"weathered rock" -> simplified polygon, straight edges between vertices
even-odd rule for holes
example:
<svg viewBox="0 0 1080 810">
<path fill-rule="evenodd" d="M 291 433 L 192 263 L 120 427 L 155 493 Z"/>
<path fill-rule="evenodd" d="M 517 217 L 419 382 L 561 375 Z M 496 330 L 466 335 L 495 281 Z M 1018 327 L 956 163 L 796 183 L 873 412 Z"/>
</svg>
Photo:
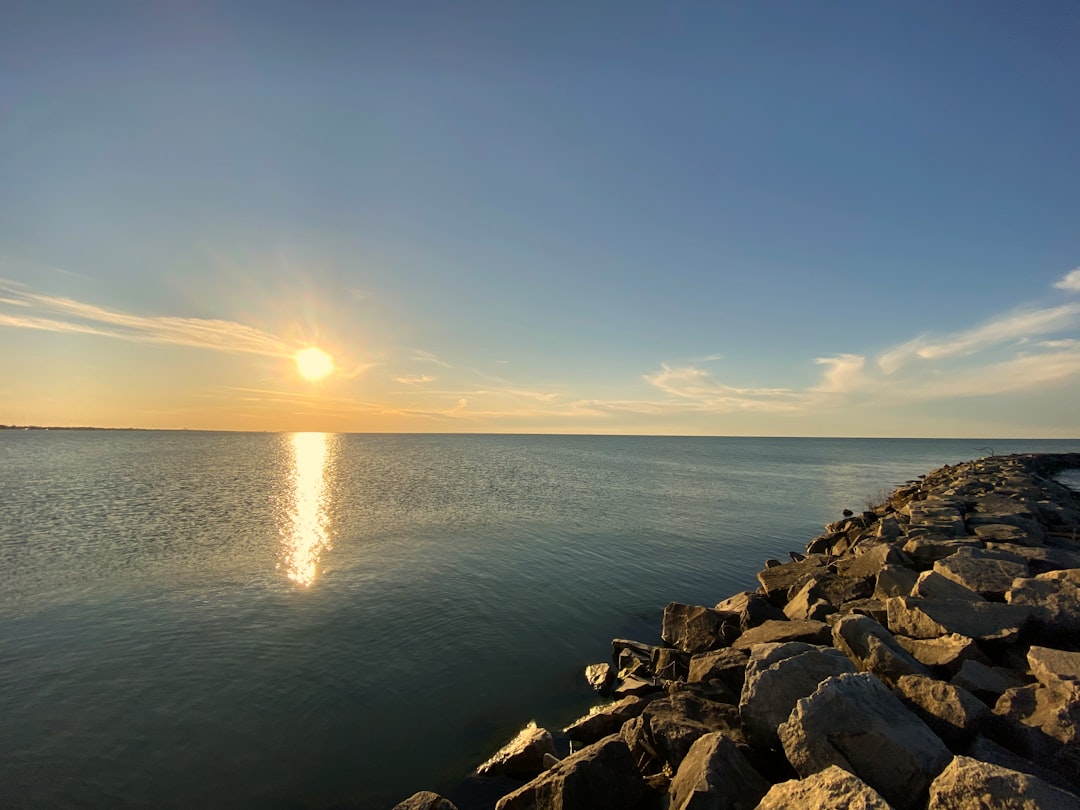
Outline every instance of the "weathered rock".
<svg viewBox="0 0 1080 810">
<path fill-rule="evenodd" d="M 978 735 L 967 748 L 966 755 L 974 759 L 1035 776 L 1059 788 L 1077 794 L 1078 787 L 1063 775 L 1055 771 L 1007 749 L 983 735 Z"/>
<path fill-rule="evenodd" d="M 1032 675 L 1044 686 L 1054 688 L 1061 686 L 1063 681 L 1080 681 L 1080 652 L 1071 652 L 1033 645 L 1028 651 L 1027 660 Z"/>
<path fill-rule="evenodd" d="M 894 683 L 903 675 L 929 675 L 928 670 L 898 643 L 889 631 L 871 618 L 863 616 L 846 615 L 833 625 L 832 635 L 835 647 L 845 653 L 860 671 L 870 672 L 889 684 Z"/>
<path fill-rule="evenodd" d="M 855 672 L 855 667 L 845 654 L 835 649 L 796 642 L 782 644 L 764 644 L 752 649 L 740 700 L 739 709 L 751 742 L 762 747 L 776 746 L 778 739 L 776 733 L 777 726 L 787 719 L 798 700 L 812 694 L 821 682 L 836 675 Z"/>
<path fill-rule="evenodd" d="M 955 675 L 966 660 L 974 660 L 986 665 L 990 665 L 990 660 L 978 646 L 974 639 L 958 634 L 948 634 L 937 638 L 925 639 L 915 639 L 903 636 L 894 636 L 897 642 L 917 660 L 926 666 L 938 668 L 950 676 Z"/>
<path fill-rule="evenodd" d="M 964 661 L 960 668 L 950 681 L 954 685 L 967 690 L 991 706 L 1005 691 L 1025 685 L 1023 679 L 1014 672 L 1005 668 L 989 666 L 984 661 L 969 659 Z"/>
<path fill-rule="evenodd" d="M 887 622 L 887 610 L 885 602 L 879 599 L 868 598 L 870 599 L 860 599 L 844 603 L 841 607 L 842 613 L 847 613 L 866 616 L 883 625 Z M 827 621 L 834 624 L 839 618 L 834 615 L 827 616 Z"/>
<path fill-rule="evenodd" d="M 967 744 L 988 725 L 991 713 L 987 705 L 966 690 L 932 678 L 914 675 L 900 677 L 893 689 L 908 707 L 917 715 L 944 741 L 955 751 Z"/>
<path fill-rule="evenodd" d="M 665 609 L 663 619 L 662 638 L 665 643 L 691 654 L 719 648 L 727 645 L 739 633 L 739 615 L 733 612 L 713 610 L 709 608 L 672 602 Z"/>
<path fill-rule="evenodd" d="M 769 643 L 782 643 L 790 641 L 800 641 L 812 644 L 828 643 L 830 635 L 829 626 L 821 621 L 786 621 L 769 620 L 739 636 L 731 645 L 735 649 L 751 650 L 756 644 Z"/>
<path fill-rule="evenodd" d="M 1080 634 L 1080 586 L 1069 572 L 1077 568 L 1041 574 L 1033 578 L 1019 578 L 1013 582 L 1005 597 L 1008 604 L 1027 606 L 1032 612 L 1032 623 L 1043 635 Z"/>
<path fill-rule="evenodd" d="M 831 765 L 826 768 L 803 779 L 791 780 L 774 785 L 757 806 L 757 810 L 792 810 L 796 808 L 813 808 L 817 810 L 892 810 L 892 806 L 876 791 L 860 779 L 841 767 Z"/>
<path fill-rule="evenodd" d="M 612 640 L 613 658 L 620 670 L 631 667 L 634 662 L 639 662 L 647 666 L 650 665 L 656 646 L 629 639 L 616 638 Z"/>
<path fill-rule="evenodd" d="M 716 679 L 722 682 L 736 693 L 741 692 L 747 662 L 749 657 L 747 651 L 728 648 L 716 652 L 704 653 L 695 656 L 690 660 L 688 682 L 704 682 Z"/>
<path fill-rule="evenodd" d="M 804 561 L 778 565 L 759 571 L 757 576 L 764 594 L 775 605 L 781 607 L 787 602 L 789 594 L 795 592 L 806 580 L 825 572 L 829 559 L 824 555 L 810 555 Z"/>
<path fill-rule="evenodd" d="M 877 791 L 892 805 L 902 810 L 918 807 L 923 800 L 930 782 L 949 762 L 951 755 L 941 740 L 874 676 L 868 673 L 839 675 L 823 682 L 810 697 L 799 700 L 789 719 L 779 727 L 778 734 L 785 753 L 799 775 L 807 776 L 831 765 L 837 765 L 853 773 Z"/>
<path fill-rule="evenodd" d="M 955 553 L 961 548 L 972 547 L 981 547 L 982 541 L 974 538 L 968 539 L 960 539 L 931 536 L 918 536 L 911 539 L 903 546 L 903 550 L 911 557 L 917 566 L 929 566 L 938 560 L 943 559 Z"/>
<path fill-rule="evenodd" d="M 1057 788 L 1034 776 L 958 755 L 931 784 L 928 810 L 1080 810 L 1080 798 Z"/>
<path fill-rule="evenodd" d="M 1027 733 L 1022 742 L 1025 754 L 1041 763 L 1049 764 L 1069 775 L 1080 773 L 1080 683 L 1073 681 L 1060 681 L 1056 687 L 1050 688 L 1040 685 L 1033 685 L 1009 690 L 1002 695 L 994 706 L 994 713 L 1008 720 L 1026 727 Z"/>
<path fill-rule="evenodd" d="M 910 596 L 933 599 L 954 599 L 979 602 L 986 601 L 984 597 L 978 593 L 939 572 L 935 567 L 944 561 L 939 561 L 935 566 L 934 570 L 926 571 L 920 574 L 910 593 Z M 950 560 L 957 555 L 945 559 Z"/>
<path fill-rule="evenodd" d="M 900 525 L 896 518 L 890 515 L 883 517 L 879 522 L 875 534 L 876 537 L 887 540 L 891 540 L 899 537 L 902 532 Z"/>
<path fill-rule="evenodd" d="M 645 695 L 657 692 L 663 688 L 663 683 L 655 677 L 644 677 L 632 674 L 627 674 L 620 677 L 614 690 L 616 696 L 623 697 L 637 695 Z"/>
<path fill-rule="evenodd" d="M 1005 551 L 1027 560 L 1031 576 L 1035 576 L 1056 570 L 1080 568 L 1080 553 L 1060 548 L 1044 547 L 1030 547 L 1008 542 L 986 542 L 987 549 L 997 551 Z"/>
<path fill-rule="evenodd" d="M 635 807 L 643 798 L 646 789 L 625 742 L 617 735 L 612 735 L 571 755 L 520 788 L 500 799 L 495 810 L 569 810 L 573 808 L 591 808 L 595 810 L 624 810 Z"/>
<path fill-rule="evenodd" d="M 640 715 L 649 701 L 646 697 L 628 696 L 614 703 L 594 708 L 590 713 L 580 718 L 563 729 L 568 738 L 587 744 L 593 743 L 618 732 L 625 722 Z"/>
<path fill-rule="evenodd" d="M 948 537 L 963 537 L 966 533 L 964 518 L 954 504 L 942 501 L 928 499 L 921 501 L 914 501 L 907 504 L 900 511 L 910 517 L 908 533 L 914 529 L 925 528 Z"/>
<path fill-rule="evenodd" d="M 697 739 L 683 760 L 670 786 L 670 810 L 718 810 L 722 808 L 734 810 L 752 810 L 770 787 L 769 783 L 753 768 L 732 740 L 720 732 L 711 732 Z"/>
<path fill-rule="evenodd" d="M 707 733 L 721 730 L 734 740 L 743 741 L 744 737 L 738 711 L 734 706 L 706 699 L 686 689 L 679 689 L 663 698 L 657 698 L 646 707 L 640 716 L 629 721 L 622 727 L 621 734 L 644 773 L 657 772 L 667 766 L 675 772 L 695 740 Z"/>
<path fill-rule="evenodd" d="M 910 568 L 897 565 L 886 565 L 877 575 L 875 587 L 873 594 L 875 598 L 884 599 L 895 596 L 908 596 L 917 581 L 918 573 Z"/>
<path fill-rule="evenodd" d="M 394 806 L 391 810 L 457 810 L 456 806 L 447 799 L 435 793 L 428 791 L 420 791 Z"/>
<path fill-rule="evenodd" d="M 771 619 L 783 619 L 785 615 L 762 594 L 753 592 L 742 592 L 722 601 L 715 606 L 716 610 L 737 615 L 740 632 L 744 632 L 749 629 Z"/>
<path fill-rule="evenodd" d="M 674 648 L 658 647 L 654 651 L 651 663 L 653 671 L 658 678 L 665 680 L 685 680 L 689 670 L 690 655 Z"/>
<path fill-rule="evenodd" d="M 856 579 L 876 578 L 885 567 L 892 565 L 907 566 L 911 561 L 904 553 L 887 543 L 879 542 L 868 547 L 860 553 L 854 556 L 837 560 L 837 570 L 840 575 Z"/>
<path fill-rule="evenodd" d="M 934 571 L 974 592 L 988 599 L 1002 599 L 1015 579 L 1028 576 L 1029 571 L 1026 559 L 1006 552 L 973 548 L 959 549 L 955 554 L 934 563 Z"/>
<path fill-rule="evenodd" d="M 533 778 L 544 769 L 543 760 L 545 754 L 549 753 L 553 755 L 556 753 L 552 736 L 546 729 L 540 728 L 534 723 L 529 723 L 517 736 L 476 769 L 477 776 L 505 776 L 517 779 L 527 780 Z"/>
<path fill-rule="evenodd" d="M 987 602 L 970 602 L 954 600 L 893 597 L 887 600 L 888 624 L 891 633 L 917 638 L 934 638 L 952 633 L 957 633 L 982 641 L 996 641 L 1013 642 L 1030 618 L 1031 609 L 1020 605 L 1010 605 Z"/>
<path fill-rule="evenodd" d="M 606 663 L 599 663 L 586 666 L 585 675 L 587 681 L 594 690 L 602 693 L 608 691 L 613 680 L 613 676 L 610 665 Z"/>
<path fill-rule="evenodd" d="M 798 592 L 788 601 L 783 610 L 783 616 L 792 621 L 824 621 L 827 616 L 837 612 L 837 608 L 827 601 L 817 586 L 816 579 L 812 578 L 806 582 Z"/>
</svg>

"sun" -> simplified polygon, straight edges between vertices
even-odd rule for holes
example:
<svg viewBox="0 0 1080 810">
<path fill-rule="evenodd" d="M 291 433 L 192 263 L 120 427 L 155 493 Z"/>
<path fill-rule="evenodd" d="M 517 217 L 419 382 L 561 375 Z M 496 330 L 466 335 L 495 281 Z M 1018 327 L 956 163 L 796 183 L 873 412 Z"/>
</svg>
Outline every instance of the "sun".
<svg viewBox="0 0 1080 810">
<path fill-rule="evenodd" d="M 336 369 L 332 357 L 318 347 L 311 346 L 297 352 L 294 356 L 294 360 L 301 376 L 310 381 L 317 381 L 326 377 Z"/>
</svg>

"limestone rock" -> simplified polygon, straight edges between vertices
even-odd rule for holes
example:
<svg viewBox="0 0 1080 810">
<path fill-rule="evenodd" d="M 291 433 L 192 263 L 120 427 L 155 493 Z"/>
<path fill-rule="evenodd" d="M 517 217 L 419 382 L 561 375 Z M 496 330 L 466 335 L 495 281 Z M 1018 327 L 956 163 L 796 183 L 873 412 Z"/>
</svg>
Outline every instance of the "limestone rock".
<svg viewBox="0 0 1080 810">
<path fill-rule="evenodd" d="M 974 660 L 989 666 L 990 661 L 972 638 L 954 633 L 935 638 L 927 639 L 915 639 L 903 636 L 894 636 L 897 642 L 917 660 L 926 666 L 940 669 L 950 676 L 955 675 L 966 660 Z"/>
<path fill-rule="evenodd" d="M 831 765 L 826 768 L 803 779 L 791 780 L 774 785 L 757 806 L 757 810 L 792 810 L 796 808 L 813 808 L 817 810 L 892 810 L 892 806 L 876 791 L 860 779 L 841 767 Z"/>
<path fill-rule="evenodd" d="M 887 565 L 878 573 L 873 594 L 875 598 L 884 599 L 895 596 L 905 596 L 909 595 L 917 580 L 918 574 L 910 568 L 897 565 Z"/>
<path fill-rule="evenodd" d="M 1076 794 L 1079 788 L 1062 774 L 1007 749 L 982 735 L 978 735 L 969 746 L 965 754 L 971 758 L 1034 776 L 1064 790 Z"/>
<path fill-rule="evenodd" d="M 900 677 L 894 688 L 905 704 L 913 711 L 943 740 L 955 750 L 971 741 L 989 722 L 991 713 L 987 705 L 967 691 L 953 685 L 932 678 L 914 675 Z"/>
<path fill-rule="evenodd" d="M 1014 579 L 1028 576 L 1029 571 L 1026 559 L 1006 552 L 969 548 L 959 550 L 946 558 L 935 562 L 934 570 L 949 579 L 989 599 L 1001 599 L 1009 589 Z"/>
<path fill-rule="evenodd" d="M 717 604 L 714 609 L 728 613 L 733 613 L 737 615 L 740 632 L 744 632 L 749 629 L 771 619 L 782 619 L 785 615 L 762 594 L 753 592 L 741 592 Z"/>
<path fill-rule="evenodd" d="M 1057 788 L 1034 776 L 963 756 L 957 756 L 931 784 L 927 810 L 1080 810 L 1080 798 Z"/>
<path fill-rule="evenodd" d="M 972 547 L 981 547 L 982 541 L 974 538 L 968 539 L 962 539 L 927 536 L 913 537 L 903 546 L 903 551 L 910 555 L 916 565 L 923 566 L 928 566 L 955 553 L 961 548 Z"/>
<path fill-rule="evenodd" d="M 778 728 L 779 738 L 788 759 L 800 775 L 807 776 L 833 764 L 853 773 L 877 791 L 892 805 L 903 810 L 912 810 L 921 804 L 930 782 L 949 762 L 951 755 L 941 740 L 874 676 L 868 673 L 841 675 L 823 682 L 810 697 L 799 700 L 789 719 Z"/>
<path fill-rule="evenodd" d="M 556 810 L 560 808 L 592 808 L 596 810 L 625 810 L 636 806 L 643 798 L 646 788 L 625 743 L 618 735 L 612 735 L 571 755 L 520 788 L 505 796 L 496 805 L 496 810 Z"/>
<path fill-rule="evenodd" d="M 716 679 L 737 693 L 742 689 L 746 666 L 749 656 L 745 650 L 727 648 L 719 651 L 699 654 L 690 660 L 688 682 L 705 682 Z"/>
<path fill-rule="evenodd" d="M 711 732 L 697 739 L 681 763 L 670 787 L 670 810 L 716 810 L 720 808 L 735 810 L 752 810 L 770 787 L 769 783 L 754 769 L 732 741 L 722 732 Z"/>
<path fill-rule="evenodd" d="M 609 688 L 613 679 L 610 665 L 606 663 L 587 665 L 585 672 L 586 680 L 594 690 L 601 693 L 606 692 Z"/>
<path fill-rule="evenodd" d="M 887 543 L 881 542 L 870 546 L 857 555 L 842 559 L 837 561 L 837 570 L 840 575 L 856 579 L 876 578 L 885 567 L 895 565 L 904 566 L 910 563 L 910 559 L 904 553 Z"/>
<path fill-rule="evenodd" d="M 826 555 L 810 555 L 803 561 L 778 565 L 764 569 L 756 574 L 763 592 L 774 605 L 782 606 L 786 603 L 789 593 L 795 592 L 806 580 L 825 572 L 828 561 Z"/>
<path fill-rule="evenodd" d="M 855 667 L 845 654 L 835 649 L 796 642 L 782 644 L 764 644 L 752 649 L 740 700 L 739 709 L 752 743 L 764 747 L 775 746 L 778 741 L 776 730 L 778 725 L 787 719 L 798 700 L 812 694 L 821 682 L 836 675 L 855 672 Z"/>
<path fill-rule="evenodd" d="M 841 608 L 844 613 L 866 616 L 883 625 L 887 622 L 887 610 L 885 602 L 879 599 L 870 598 L 856 600 L 842 604 Z M 827 621 L 834 624 L 839 618 L 835 615 L 827 616 Z"/>
<path fill-rule="evenodd" d="M 987 542 L 986 547 L 991 550 L 1008 552 L 1025 559 L 1028 563 L 1031 576 L 1035 576 L 1056 570 L 1080 568 L 1080 553 L 1059 548 L 1045 547 L 1030 547 L 1008 542 Z"/>
<path fill-rule="evenodd" d="M 654 649 L 651 663 L 652 669 L 656 676 L 663 680 L 685 680 L 688 674 L 690 655 L 681 651 L 666 647 L 658 647 Z"/>
<path fill-rule="evenodd" d="M 1019 578 L 1013 582 L 1006 595 L 1006 601 L 1011 605 L 1027 606 L 1032 612 L 1032 621 L 1036 628 L 1045 635 L 1070 634 L 1080 633 L 1080 587 L 1069 572 L 1077 568 L 1041 574 L 1033 578 Z"/>
<path fill-rule="evenodd" d="M 661 681 L 654 677 L 636 675 L 628 673 L 620 677 L 614 690 L 615 695 L 619 697 L 638 695 L 645 695 L 656 692 L 662 689 L 663 685 Z"/>
<path fill-rule="evenodd" d="M 394 806 L 391 810 L 457 810 L 456 806 L 447 799 L 435 793 L 428 791 L 420 791 Z"/>
<path fill-rule="evenodd" d="M 727 645 L 739 632 L 739 617 L 736 613 L 672 602 L 665 609 L 663 619 L 662 638 L 665 643 L 691 654 L 714 649 Z"/>
<path fill-rule="evenodd" d="M 1009 690 L 1002 695 L 994 706 L 994 713 L 1006 719 L 1023 725 L 1027 732 L 1022 742 L 1025 753 L 1040 763 L 1051 764 L 1062 772 L 1070 775 L 1080 773 L 1080 683 L 1073 681 L 1061 681 L 1053 689 L 1038 684 Z"/>
<path fill-rule="evenodd" d="M 952 537 L 963 537 L 966 533 L 966 528 L 963 517 L 955 505 L 947 502 L 927 499 L 922 501 L 913 501 L 904 506 L 901 511 L 909 516 L 909 533 L 915 528 L 927 528 L 933 531 Z"/>
<path fill-rule="evenodd" d="M 979 602 L 986 601 L 984 597 L 978 593 L 952 579 L 945 576 L 937 570 L 937 566 L 952 559 L 958 555 L 954 555 L 935 564 L 935 569 L 921 573 L 911 590 L 910 595 L 916 597 L 935 599 L 954 599 Z"/>
<path fill-rule="evenodd" d="M 904 675 L 929 675 L 928 670 L 898 643 L 889 631 L 871 618 L 863 616 L 846 615 L 833 625 L 832 634 L 835 647 L 845 653 L 860 671 L 870 672 L 888 683 L 894 683 Z"/>
<path fill-rule="evenodd" d="M 552 736 L 546 729 L 540 728 L 534 723 L 529 723 L 517 736 L 476 769 L 477 776 L 504 776 L 525 780 L 533 778 L 544 769 L 543 760 L 545 754 L 549 753 L 553 755 L 556 753 Z"/>
<path fill-rule="evenodd" d="M 1032 674 L 1044 687 L 1055 688 L 1061 686 L 1063 681 L 1080 681 L 1080 652 L 1072 652 L 1037 646 L 1031 646 L 1027 655 L 1027 661 Z"/>
<path fill-rule="evenodd" d="M 663 698 L 657 698 L 646 707 L 640 716 L 626 723 L 620 733 L 645 773 L 655 772 L 668 767 L 673 771 L 677 769 L 695 740 L 709 732 L 723 730 L 735 741 L 743 741 L 742 725 L 736 708 L 731 705 L 710 700 L 687 689 L 679 689 Z"/>
<path fill-rule="evenodd" d="M 894 597 L 887 600 L 888 624 L 891 633 L 917 638 L 934 638 L 952 633 L 957 633 L 982 641 L 1014 642 L 1032 614 L 1030 608 L 1019 605 L 1010 605 L 987 602 L 969 602 L 954 600 Z"/>
<path fill-rule="evenodd" d="M 792 621 L 802 621 L 806 620 L 819 621 L 824 621 L 827 616 L 837 612 L 837 608 L 825 599 L 817 584 L 816 579 L 812 578 L 806 582 L 798 592 L 788 601 L 783 610 L 783 616 Z"/>
<path fill-rule="evenodd" d="M 616 702 L 596 708 L 563 729 L 568 738 L 587 744 L 593 743 L 618 732 L 625 722 L 640 715 L 649 701 L 646 697 L 628 696 Z"/>
<path fill-rule="evenodd" d="M 993 667 L 981 660 L 967 659 L 951 680 L 952 684 L 970 692 L 991 705 L 1006 691 L 1025 685 L 1021 677 L 1011 670 L 999 667 Z"/>
<path fill-rule="evenodd" d="M 790 641 L 802 641 L 808 643 L 827 643 L 830 635 L 829 626 L 821 621 L 786 621 L 770 620 L 740 635 L 731 645 L 735 649 L 749 650 L 760 643 L 782 643 Z"/>
</svg>

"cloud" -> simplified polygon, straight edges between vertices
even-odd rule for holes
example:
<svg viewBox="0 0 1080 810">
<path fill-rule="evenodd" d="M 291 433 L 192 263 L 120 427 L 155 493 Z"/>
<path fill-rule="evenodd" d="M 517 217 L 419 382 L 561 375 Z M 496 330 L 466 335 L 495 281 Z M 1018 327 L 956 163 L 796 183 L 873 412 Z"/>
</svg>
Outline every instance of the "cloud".
<svg viewBox="0 0 1080 810">
<path fill-rule="evenodd" d="M 1056 288 L 1068 291 L 1076 292 L 1080 292 L 1080 266 L 1067 274 L 1060 280 L 1053 285 Z"/>
<path fill-rule="evenodd" d="M 427 375 L 404 375 L 393 378 L 398 382 L 404 384 L 415 385 L 425 384 L 435 380 L 435 378 Z"/>
<path fill-rule="evenodd" d="M 431 352 L 414 348 L 412 358 L 415 361 L 432 363 L 447 368 L 451 368 L 452 366 L 438 357 L 438 356 Z"/>
<path fill-rule="evenodd" d="M 178 345 L 229 352 L 248 353 L 279 357 L 292 355 L 296 348 L 275 335 L 251 326 L 233 321 L 170 316 L 142 316 L 61 297 L 33 293 L 16 284 L 0 281 L 0 289 L 5 293 L 0 303 L 20 307 L 20 312 L 14 314 L 0 312 L 0 326 L 15 328 L 94 335 L 132 341 Z"/>
<path fill-rule="evenodd" d="M 644 379 L 652 385 L 671 396 L 691 402 L 703 409 L 717 411 L 765 411 L 778 412 L 795 410 L 801 406 L 803 397 L 798 392 L 785 388 L 740 388 L 717 382 L 709 372 L 692 366 L 674 367 L 663 364 L 659 372 L 645 375 Z"/>
<path fill-rule="evenodd" d="M 848 354 L 843 354 L 832 357 L 818 358 L 813 362 L 827 367 L 822 382 L 812 390 L 824 393 L 848 393 L 864 385 L 866 381 L 863 371 L 865 364 L 865 359 L 862 355 Z"/>
</svg>

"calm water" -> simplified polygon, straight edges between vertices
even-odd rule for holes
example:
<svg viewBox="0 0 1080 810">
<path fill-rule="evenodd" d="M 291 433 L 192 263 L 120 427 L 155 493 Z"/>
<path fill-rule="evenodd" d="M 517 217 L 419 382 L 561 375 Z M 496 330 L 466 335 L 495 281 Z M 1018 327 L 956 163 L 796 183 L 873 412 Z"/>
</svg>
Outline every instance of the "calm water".
<svg viewBox="0 0 1080 810">
<path fill-rule="evenodd" d="M 611 636 L 655 637 L 663 605 L 672 600 L 709 604 L 754 585 L 762 560 L 801 547 L 842 511 L 935 467 L 994 452 L 1080 451 L 1080 441 L 879 440 L 62 432 L 2 431 L 0 446 L 0 807 L 214 807 L 323 808 L 340 804 L 383 809 L 421 788 L 451 792 L 461 776 L 528 719 L 559 727 L 592 703 L 580 671 L 585 663 L 608 658 Z"/>
</svg>

